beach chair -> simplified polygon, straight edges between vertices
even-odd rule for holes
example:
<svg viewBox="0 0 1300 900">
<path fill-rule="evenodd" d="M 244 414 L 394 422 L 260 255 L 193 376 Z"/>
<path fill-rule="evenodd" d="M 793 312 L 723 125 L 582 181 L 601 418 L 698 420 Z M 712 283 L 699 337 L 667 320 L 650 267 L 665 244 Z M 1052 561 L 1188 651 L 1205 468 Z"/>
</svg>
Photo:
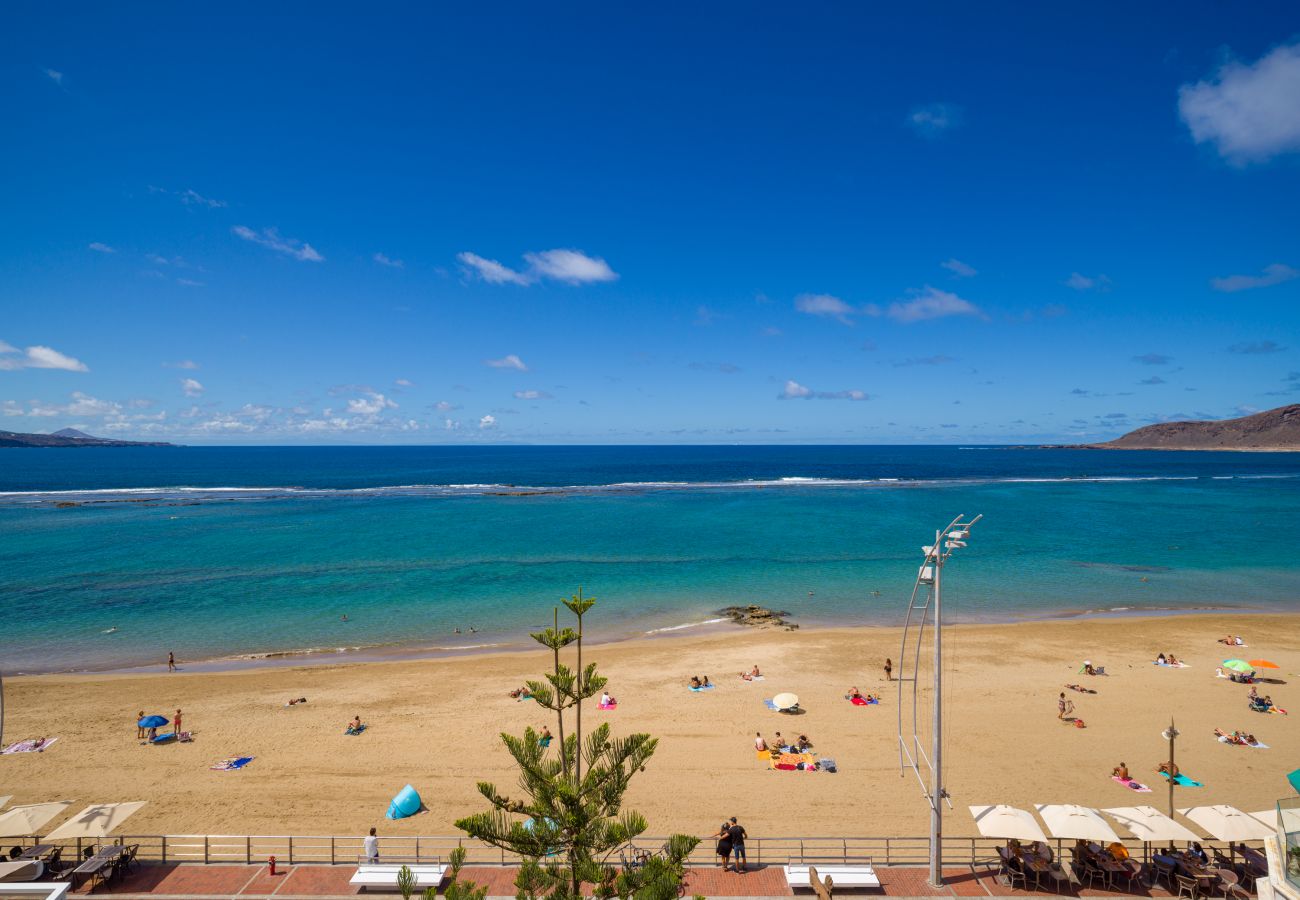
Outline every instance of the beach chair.
<svg viewBox="0 0 1300 900">
<path fill-rule="evenodd" d="M 1178 888 L 1176 896 L 1180 898 L 1186 895 L 1195 900 L 1199 900 L 1200 896 L 1200 892 L 1199 883 L 1197 879 L 1180 874 L 1174 873 L 1174 878 Z"/>
</svg>

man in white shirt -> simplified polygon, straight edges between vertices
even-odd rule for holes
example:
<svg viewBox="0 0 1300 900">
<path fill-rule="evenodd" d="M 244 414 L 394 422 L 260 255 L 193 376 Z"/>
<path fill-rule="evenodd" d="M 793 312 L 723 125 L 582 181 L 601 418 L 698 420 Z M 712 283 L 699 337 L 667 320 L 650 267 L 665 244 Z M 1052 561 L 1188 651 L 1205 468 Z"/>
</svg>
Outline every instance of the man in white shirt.
<svg viewBox="0 0 1300 900">
<path fill-rule="evenodd" d="M 376 834 L 376 830 L 373 826 L 369 831 L 369 835 L 364 840 L 364 853 L 368 863 L 374 864 L 378 863 L 379 856 L 378 851 L 378 840 Z"/>
</svg>

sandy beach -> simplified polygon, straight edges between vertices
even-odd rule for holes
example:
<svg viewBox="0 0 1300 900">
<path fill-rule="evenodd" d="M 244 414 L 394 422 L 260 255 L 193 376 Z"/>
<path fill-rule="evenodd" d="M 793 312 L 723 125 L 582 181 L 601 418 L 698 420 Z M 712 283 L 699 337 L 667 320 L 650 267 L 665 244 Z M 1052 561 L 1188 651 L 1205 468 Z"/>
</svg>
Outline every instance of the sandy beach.
<svg viewBox="0 0 1300 900">
<path fill-rule="evenodd" d="M 205 673 L 36 676 L 7 680 L 5 741 L 44 736 L 59 738 L 49 751 L 0 757 L 0 794 L 15 794 L 12 802 L 149 800 L 125 830 L 140 834 L 356 834 L 375 824 L 387 835 L 450 835 L 455 818 L 484 808 L 474 783 L 488 779 L 513 790 L 515 776 L 497 734 L 549 723 L 535 703 L 512 701 L 506 692 L 544 669 L 548 656 L 532 651 L 456 658 L 334 664 Z M 1178 805 L 1229 803 L 1252 812 L 1294 793 L 1283 778 L 1300 757 L 1300 695 L 1289 672 L 1300 666 L 1300 615 L 1203 615 L 952 626 L 946 633 L 947 779 L 955 808 L 948 834 L 975 834 L 966 804 L 1075 802 L 1099 807 L 1166 803 L 1165 785 L 1153 771 L 1167 752 L 1161 732 L 1173 716 L 1182 732 L 1176 756 L 1183 771 L 1207 786 L 1179 791 Z M 898 665 L 899 632 L 884 628 L 771 631 L 736 629 L 700 635 L 602 645 L 589 649 L 620 703 L 613 713 L 587 707 L 586 722 L 608 719 L 617 732 L 645 730 L 660 738 L 659 750 L 629 792 L 630 805 L 648 816 L 652 834 L 711 831 L 721 816 L 738 815 L 753 836 L 921 835 L 928 823 L 914 777 L 900 775 L 896 739 L 898 696 L 881 671 L 887 655 Z M 754 732 L 809 735 L 817 751 L 838 761 L 839 774 L 771 771 L 754 757 Z M 1247 709 L 1246 686 L 1215 678 L 1215 666 L 1227 656 L 1275 660 L 1280 683 L 1259 685 L 1293 716 L 1258 714 Z M 139 710 L 171 716 L 179 706 L 196 739 L 185 745 L 140 746 L 133 723 Z M 421 792 L 429 812 L 396 823 L 382 819 L 391 796 L 409 781 Z M 1097 694 L 1067 693 L 1086 729 L 1060 723 L 1056 697 L 1067 682 L 1083 682 Z M 782 690 L 798 693 L 806 712 L 796 717 L 769 712 L 761 701 Z M 1138 795 L 1110 780 L 1110 769 L 1122 759 L 1155 793 Z M 1219 744 L 1214 727 L 1252 731 L 1270 750 Z M 880 706 L 854 707 L 843 698 L 849 686 L 885 694 Z M 210 763 L 233 754 L 257 757 L 241 772 L 209 771 Z M 1157 651 L 1172 652 L 1190 665 L 1176 670 L 1151 665 Z M 718 687 L 698 694 L 685 688 L 691 674 L 708 674 Z M 1231 651 L 1215 640 L 1229 631 L 1245 635 L 1249 648 Z M 344 736 L 345 723 L 357 714 L 370 726 L 361 737 Z M 1084 658 L 1106 667 L 1106 678 L 1077 674 Z M 736 674 L 757 663 L 767 678 L 745 683 Z M 308 704 L 285 708 L 288 698 L 304 696 Z"/>
</svg>

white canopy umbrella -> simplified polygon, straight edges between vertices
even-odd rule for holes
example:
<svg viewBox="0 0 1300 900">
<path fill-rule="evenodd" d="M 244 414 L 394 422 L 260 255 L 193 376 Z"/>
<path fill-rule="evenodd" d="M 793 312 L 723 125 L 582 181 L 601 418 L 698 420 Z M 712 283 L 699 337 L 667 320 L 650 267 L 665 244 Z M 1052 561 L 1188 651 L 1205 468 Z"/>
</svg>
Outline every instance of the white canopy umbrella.
<svg viewBox="0 0 1300 900">
<path fill-rule="evenodd" d="M 799 702 L 799 698 L 794 693 L 788 692 L 782 692 L 773 697 L 773 703 L 779 710 L 792 709 L 798 706 Z"/>
<path fill-rule="evenodd" d="M 3 809 L 10 799 L 12 799 L 12 795 L 6 795 L 4 796 L 0 796 L 0 809 Z"/>
<path fill-rule="evenodd" d="M 17 806 L 0 815 L 0 838 L 15 837 L 25 837 L 39 834 L 45 825 L 68 808 L 73 801 L 61 801 L 57 802 Z"/>
<path fill-rule="evenodd" d="M 36 881 L 44 872 L 44 863 L 39 860 L 22 860 L 18 861 L 0 862 L 0 882 L 16 882 L 20 883 Z"/>
<path fill-rule="evenodd" d="M 126 819 L 145 805 L 145 801 L 102 804 L 89 806 L 49 834 L 44 836 L 46 840 L 69 840 L 81 838 L 102 838 L 123 824 Z"/>
<path fill-rule="evenodd" d="M 1177 811 L 1197 824 L 1216 839 L 1230 842 L 1250 840 L 1261 840 L 1272 836 L 1277 832 L 1275 827 L 1270 828 L 1258 819 L 1226 804 L 1186 808 Z"/>
<path fill-rule="evenodd" d="M 1300 831 L 1300 809 L 1283 809 L 1281 812 L 1283 829 L 1288 832 L 1295 832 Z M 1249 813 L 1250 816 L 1264 823 L 1272 832 L 1276 832 L 1278 825 L 1278 809 L 1269 809 L 1262 811 Z"/>
<path fill-rule="evenodd" d="M 1057 838 L 1104 842 L 1120 842 L 1119 836 L 1103 818 L 1094 809 L 1073 804 L 1057 804 L 1047 805 L 1037 804 L 1036 808 L 1052 835 Z"/>
<path fill-rule="evenodd" d="M 1199 841 L 1201 837 L 1151 806 L 1132 807 L 1103 809 L 1102 811 L 1113 818 L 1122 826 L 1143 842 L 1185 841 Z"/>
<path fill-rule="evenodd" d="M 1005 804 L 979 806 L 973 805 L 969 807 L 971 813 L 981 834 L 986 837 L 1047 842 L 1047 837 L 1031 813 Z"/>
</svg>

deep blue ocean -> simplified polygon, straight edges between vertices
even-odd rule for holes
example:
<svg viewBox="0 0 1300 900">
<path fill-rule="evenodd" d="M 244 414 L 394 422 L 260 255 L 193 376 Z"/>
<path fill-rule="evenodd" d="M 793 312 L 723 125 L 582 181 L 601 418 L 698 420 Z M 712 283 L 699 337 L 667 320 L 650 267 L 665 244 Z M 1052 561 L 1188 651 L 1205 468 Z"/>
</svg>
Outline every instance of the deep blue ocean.
<svg viewBox="0 0 1300 900">
<path fill-rule="evenodd" d="M 159 663 L 172 650 L 184 663 L 313 649 L 365 652 L 522 646 L 559 598 L 581 587 L 601 600 L 593 625 L 604 638 L 703 626 L 725 605 L 755 603 L 787 609 L 803 625 L 899 622 L 925 544 L 957 514 L 984 514 L 970 544 L 947 569 L 945 600 L 951 618 L 973 620 L 1071 615 L 1085 612 L 1220 608 L 1293 609 L 1300 606 L 1300 573 L 1289 523 L 1300 510 L 1300 454 L 1147 452 L 893 446 L 670 447 L 397 447 L 0 449 L 0 666 L 5 672 L 116 668 Z"/>
</svg>

